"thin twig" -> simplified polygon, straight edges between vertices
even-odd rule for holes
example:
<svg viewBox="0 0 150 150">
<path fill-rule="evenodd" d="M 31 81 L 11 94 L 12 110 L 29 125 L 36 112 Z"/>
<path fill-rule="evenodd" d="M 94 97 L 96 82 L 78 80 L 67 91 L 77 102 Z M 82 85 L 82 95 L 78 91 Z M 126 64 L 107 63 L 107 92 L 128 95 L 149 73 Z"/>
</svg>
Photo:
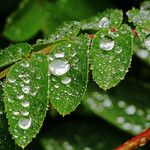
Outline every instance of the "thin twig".
<svg viewBox="0 0 150 150">
<path fill-rule="evenodd" d="M 134 150 L 139 147 L 144 146 L 150 139 L 150 128 L 148 128 L 148 129 L 136 136 L 132 138 L 123 144 L 113 150 Z"/>
</svg>

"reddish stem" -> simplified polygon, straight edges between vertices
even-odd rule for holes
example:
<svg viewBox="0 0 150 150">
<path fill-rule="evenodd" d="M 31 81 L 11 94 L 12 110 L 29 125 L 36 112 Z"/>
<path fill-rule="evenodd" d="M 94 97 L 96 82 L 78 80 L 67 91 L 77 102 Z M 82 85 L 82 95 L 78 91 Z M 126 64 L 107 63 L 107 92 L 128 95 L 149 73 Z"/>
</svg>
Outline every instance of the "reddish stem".
<svg viewBox="0 0 150 150">
<path fill-rule="evenodd" d="M 150 140 L 150 128 L 148 128 L 148 129 L 136 136 L 132 138 L 120 146 L 114 149 L 115 150 L 134 150 L 139 147 L 142 146 L 144 146 L 147 142 L 148 141 Z"/>
<path fill-rule="evenodd" d="M 132 31 L 134 37 L 137 37 L 138 35 L 138 31 L 137 33 L 136 29 L 132 29 L 131 31 Z"/>
</svg>

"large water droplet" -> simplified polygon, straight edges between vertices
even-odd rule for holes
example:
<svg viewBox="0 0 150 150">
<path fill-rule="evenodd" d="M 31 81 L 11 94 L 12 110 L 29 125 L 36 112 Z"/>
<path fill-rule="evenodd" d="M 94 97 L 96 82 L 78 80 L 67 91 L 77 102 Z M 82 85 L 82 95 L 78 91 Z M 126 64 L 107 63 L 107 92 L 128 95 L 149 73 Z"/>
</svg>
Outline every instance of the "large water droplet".
<svg viewBox="0 0 150 150">
<path fill-rule="evenodd" d="M 98 24 L 99 28 L 108 28 L 110 23 L 109 19 L 107 17 L 103 17 L 99 22 Z"/>
<path fill-rule="evenodd" d="M 69 84 L 71 82 L 71 78 L 69 77 L 65 77 L 62 79 L 62 83 L 65 84 Z"/>
<path fill-rule="evenodd" d="M 30 87 L 28 86 L 24 86 L 23 85 L 22 90 L 25 94 L 29 94 L 30 90 Z"/>
<path fill-rule="evenodd" d="M 25 130 L 30 128 L 30 127 L 32 123 L 32 119 L 30 118 L 22 118 L 24 119 L 20 119 L 18 122 L 18 124 L 20 128 Z"/>
<path fill-rule="evenodd" d="M 106 51 L 108 51 L 112 50 L 115 45 L 115 44 L 112 38 L 108 36 L 105 36 L 101 38 L 100 41 L 100 48 Z"/>
<path fill-rule="evenodd" d="M 144 44 L 147 49 L 150 50 L 150 36 L 149 34 L 145 40 L 144 39 Z"/>
<path fill-rule="evenodd" d="M 66 73 L 70 70 L 70 65 L 67 61 L 59 60 L 61 59 L 57 59 L 55 60 L 49 65 L 49 69 L 51 73 L 52 74 L 58 76 L 60 76 Z"/>
</svg>

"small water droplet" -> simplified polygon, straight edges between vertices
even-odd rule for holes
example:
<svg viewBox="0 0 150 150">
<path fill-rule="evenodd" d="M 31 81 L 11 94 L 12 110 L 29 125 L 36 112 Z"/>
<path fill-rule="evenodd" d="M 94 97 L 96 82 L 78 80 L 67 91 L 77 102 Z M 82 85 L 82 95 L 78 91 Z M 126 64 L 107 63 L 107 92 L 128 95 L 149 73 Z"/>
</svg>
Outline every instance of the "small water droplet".
<svg viewBox="0 0 150 150">
<path fill-rule="evenodd" d="M 17 98 L 20 100 L 24 98 L 24 95 L 17 95 Z"/>
<path fill-rule="evenodd" d="M 110 20 L 106 17 L 103 17 L 99 22 L 98 24 L 99 28 L 108 28 L 110 24 Z"/>
<path fill-rule="evenodd" d="M 21 110 L 21 114 L 24 116 L 28 116 L 29 114 L 30 113 L 26 110 L 22 111 Z"/>
<path fill-rule="evenodd" d="M 25 94 L 29 94 L 30 90 L 30 87 L 28 86 L 24 86 L 23 85 L 22 90 Z"/>
<path fill-rule="evenodd" d="M 148 57 L 149 56 L 149 52 L 145 49 L 141 49 L 136 52 L 137 56 L 139 56 L 140 58 L 144 58 L 143 59 Z"/>
<path fill-rule="evenodd" d="M 19 112 L 18 111 L 14 111 L 13 113 L 15 116 L 19 115 Z"/>
<path fill-rule="evenodd" d="M 30 106 L 30 102 L 26 101 L 25 101 L 21 103 L 23 107 L 29 107 Z"/>
<path fill-rule="evenodd" d="M 113 49 L 115 45 L 115 44 L 112 38 L 108 36 L 104 36 L 104 37 L 100 39 L 100 48 L 106 51 L 109 51 Z"/>
<path fill-rule="evenodd" d="M 120 108 L 124 108 L 126 105 L 127 104 L 123 101 L 119 101 L 118 104 L 118 105 Z"/>
<path fill-rule="evenodd" d="M 51 73 L 52 74 L 58 76 L 60 76 L 66 73 L 70 70 L 70 65 L 67 61 L 59 60 L 61 59 L 57 59 L 55 60 L 49 65 L 49 69 Z"/>
<path fill-rule="evenodd" d="M 116 53 L 119 54 L 122 52 L 122 48 L 120 47 L 116 47 L 115 50 Z"/>
<path fill-rule="evenodd" d="M 59 85 L 54 85 L 55 88 L 59 88 Z"/>
<path fill-rule="evenodd" d="M 71 47 L 71 44 L 68 44 L 68 47 Z"/>
<path fill-rule="evenodd" d="M 8 82 L 13 83 L 17 82 L 15 81 L 17 80 L 13 77 L 9 77 L 8 80 Z"/>
<path fill-rule="evenodd" d="M 69 84 L 71 82 L 71 78 L 66 76 L 66 77 L 63 78 L 62 81 L 63 84 Z"/>
<path fill-rule="evenodd" d="M 28 61 L 24 61 L 23 63 L 22 61 L 20 65 L 27 68 L 28 67 L 30 66 Z"/>
<path fill-rule="evenodd" d="M 147 49 L 150 50 L 150 36 L 149 34 L 145 40 L 144 39 L 144 44 Z"/>
<path fill-rule="evenodd" d="M 125 120 L 123 117 L 119 117 L 116 119 L 117 123 L 122 124 L 126 121 Z"/>
<path fill-rule="evenodd" d="M 61 51 L 58 52 L 53 55 L 57 58 L 63 58 L 65 55 L 65 53 Z"/>
<path fill-rule="evenodd" d="M 30 128 L 32 123 L 32 119 L 30 118 L 22 118 L 24 119 L 20 119 L 18 122 L 18 124 L 20 128 L 25 130 Z"/>
<path fill-rule="evenodd" d="M 103 106 L 107 107 L 110 107 L 112 104 L 111 100 L 107 99 L 105 101 L 104 99 Z"/>
</svg>

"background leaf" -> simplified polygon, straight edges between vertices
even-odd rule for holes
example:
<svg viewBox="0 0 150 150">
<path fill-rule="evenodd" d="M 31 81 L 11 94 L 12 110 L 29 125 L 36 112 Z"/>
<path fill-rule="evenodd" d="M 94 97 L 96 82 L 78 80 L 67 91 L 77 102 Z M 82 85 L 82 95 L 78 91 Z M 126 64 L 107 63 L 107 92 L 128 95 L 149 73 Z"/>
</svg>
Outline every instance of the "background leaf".
<svg viewBox="0 0 150 150">
<path fill-rule="evenodd" d="M 44 26 L 48 15 L 47 10 L 46 4 L 47 4 L 45 0 L 44 1 L 40 0 L 31 0 L 33 1 L 27 0 L 25 0 L 21 2 L 18 8 L 18 10 L 9 17 L 8 17 L 5 28 L 4 32 L 4 36 L 13 41 L 23 41 L 28 39 L 32 37 Z"/>
<path fill-rule="evenodd" d="M 49 68 L 51 74 L 50 81 L 50 100 L 52 104 L 57 110 L 60 114 L 65 115 L 69 113 L 75 109 L 80 103 L 84 95 L 84 93 L 86 89 L 88 77 L 88 53 L 87 55 L 88 48 L 88 44 L 89 42 L 87 37 L 85 36 L 81 36 L 80 38 L 76 38 L 73 42 L 71 41 L 62 42 L 58 44 L 52 49 L 52 53 L 49 56 L 50 63 Z"/>
<path fill-rule="evenodd" d="M 83 102 L 84 106 L 93 112 L 97 115 L 103 118 L 114 125 L 134 135 L 138 134 L 150 126 L 150 116 L 149 99 L 150 93 L 149 95 L 150 85 L 147 83 L 140 82 L 134 79 L 127 79 L 129 80 L 124 80 L 117 86 L 111 90 L 105 92 L 99 88 L 98 87 L 95 83 L 91 82 L 88 87 L 87 95 L 84 101 Z"/>
<path fill-rule="evenodd" d="M 69 150 L 67 149 L 74 150 L 111 150 L 116 146 L 121 143 L 124 139 L 128 137 L 126 135 L 105 123 L 98 120 L 95 120 L 91 118 L 88 120 L 81 118 L 80 120 L 76 120 L 68 121 L 61 123 L 57 124 L 51 128 L 49 132 L 44 136 L 41 141 L 43 146 L 43 149 L 46 150 L 54 149 L 61 150 Z"/>
<path fill-rule="evenodd" d="M 105 90 L 115 86 L 116 85 L 123 79 L 125 75 L 128 70 L 131 60 L 132 56 L 132 38 L 131 31 L 130 27 L 126 25 L 122 25 L 116 32 L 111 32 L 107 30 L 102 30 L 97 33 L 95 38 L 93 40 L 91 50 L 91 60 L 93 77 L 94 79 L 101 88 L 105 89 Z"/>
<path fill-rule="evenodd" d="M 6 81 L 4 97 L 5 107 L 7 114 L 8 121 L 9 125 L 9 128 L 11 133 L 15 139 L 16 142 L 19 146 L 24 147 L 31 142 L 32 138 L 36 136 L 36 135 L 39 131 L 43 122 L 45 116 L 48 103 L 48 64 L 47 57 L 44 55 L 40 54 L 36 54 L 29 60 L 24 60 L 17 63 L 11 68 Z"/>
</svg>

